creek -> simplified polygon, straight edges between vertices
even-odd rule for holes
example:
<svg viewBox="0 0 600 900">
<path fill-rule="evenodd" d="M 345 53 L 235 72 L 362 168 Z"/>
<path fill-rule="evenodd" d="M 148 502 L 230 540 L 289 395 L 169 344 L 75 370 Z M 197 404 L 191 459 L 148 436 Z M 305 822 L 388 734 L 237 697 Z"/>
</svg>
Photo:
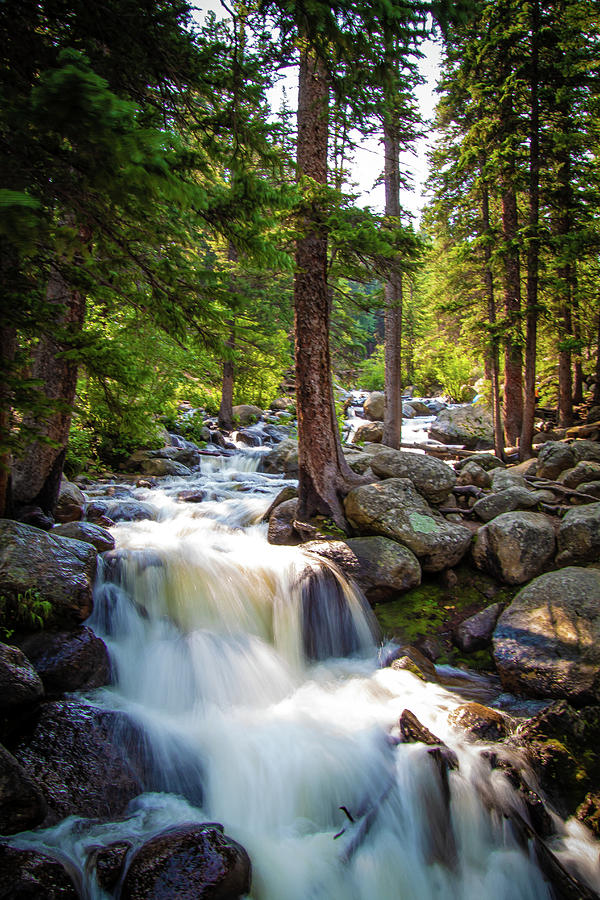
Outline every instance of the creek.
<svg viewBox="0 0 600 900">
<path fill-rule="evenodd" d="M 157 489 L 135 488 L 134 497 L 155 506 L 157 519 L 123 523 L 112 529 L 118 545 L 102 567 L 91 625 L 110 649 L 115 683 L 88 696 L 89 704 L 123 712 L 144 731 L 158 788 L 135 799 L 122 822 L 106 824 L 71 817 L 53 828 L 18 836 L 19 845 L 48 848 L 80 871 L 87 898 L 106 898 L 86 868 L 87 848 L 125 838 L 136 844 L 176 823 L 216 821 L 249 851 L 253 874 L 251 898 L 261 900 L 543 900 L 553 895 L 531 848 L 500 810 L 515 809 L 527 820 L 526 807 L 500 770 L 492 771 L 480 744 L 468 744 L 447 723 L 448 716 L 465 698 L 435 683 L 423 681 L 410 672 L 379 667 L 382 653 L 370 613 L 362 598 L 337 572 L 300 549 L 270 546 L 260 519 L 275 494 L 290 481 L 258 473 L 260 451 L 248 451 L 229 458 L 203 458 L 201 475 L 163 480 Z M 553 848 L 563 863 L 580 873 L 597 889 L 597 846 L 579 824 L 558 822 Z M 426 745 L 399 743 L 397 724 L 403 709 L 409 709 L 458 756 L 459 766 L 444 773 Z M 203 492 L 201 503 L 177 499 L 182 490 Z"/>
</svg>

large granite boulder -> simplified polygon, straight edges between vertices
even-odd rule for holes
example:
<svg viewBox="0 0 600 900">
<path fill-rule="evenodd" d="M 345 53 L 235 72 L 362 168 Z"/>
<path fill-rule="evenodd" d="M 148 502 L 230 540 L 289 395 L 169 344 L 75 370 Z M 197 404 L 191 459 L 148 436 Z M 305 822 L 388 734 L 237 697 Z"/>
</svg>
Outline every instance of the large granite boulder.
<svg viewBox="0 0 600 900">
<path fill-rule="evenodd" d="M 22 766 L 4 747 L 0 744 L 0 834 L 6 835 L 33 828 L 41 824 L 47 815 L 47 807 L 41 791 Z"/>
<path fill-rule="evenodd" d="M 390 449 L 375 455 L 372 460 L 371 467 L 374 473 L 381 478 L 408 478 L 414 485 L 416 489 L 429 503 L 442 504 L 448 497 L 456 483 L 456 475 L 451 468 L 439 460 L 425 455 L 412 452 Z"/>
<path fill-rule="evenodd" d="M 418 560 L 409 549 L 386 537 L 373 536 L 367 537 L 350 538 L 345 541 L 312 541 L 303 545 L 303 550 L 322 556 L 337 564 L 347 577 L 352 577 L 371 602 L 376 602 L 390 598 L 420 584 L 421 580 L 421 570 Z"/>
<path fill-rule="evenodd" d="M 523 584 L 541 573 L 553 557 L 556 543 L 553 523 L 542 513 L 522 512 L 509 512 L 500 515 L 478 530 L 472 550 L 473 559 L 478 569 L 488 572 L 496 578 L 508 584 Z"/>
<path fill-rule="evenodd" d="M 600 570 L 568 567 L 558 571 L 547 573 L 536 578 L 522 589 L 499 619 L 493 638 L 495 662 L 505 690 L 528 696 L 566 698 L 575 705 L 598 701 L 600 697 Z"/>
<path fill-rule="evenodd" d="M 301 538 L 294 528 L 294 523 L 296 516 L 298 502 L 297 498 L 291 498 L 280 503 L 275 507 L 269 517 L 268 534 L 268 543 L 276 545 L 297 545 L 301 543 Z"/>
<path fill-rule="evenodd" d="M 102 521 L 106 519 L 116 522 L 121 521 L 131 522 L 149 519 L 155 521 L 158 517 L 158 510 L 153 504 L 127 497 L 120 499 L 98 499 L 88 503 L 86 510 L 86 518 L 93 522 Z"/>
<path fill-rule="evenodd" d="M 84 495 L 77 485 L 67 480 L 63 477 L 60 484 L 59 494 L 54 514 L 56 521 L 62 523 L 77 521 L 83 518 L 86 499 Z"/>
<path fill-rule="evenodd" d="M 233 419 L 238 422 L 242 426 L 247 426 L 251 425 L 260 419 L 263 415 L 263 410 L 255 405 L 247 404 L 241 404 L 232 407 Z"/>
<path fill-rule="evenodd" d="M 558 479 L 559 482 L 569 488 L 577 489 L 582 483 L 600 481 L 600 462 L 586 460 L 582 460 L 572 468 L 562 471 Z"/>
<path fill-rule="evenodd" d="M 211 824 L 185 824 L 151 838 L 134 855 L 127 869 L 120 893 L 121 900 L 159 900 L 176 897 L 180 900 L 237 900 L 249 892 L 251 879 L 251 864 L 247 853 L 242 846 L 222 833 L 220 826 Z"/>
<path fill-rule="evenodd" d="M 83 522 L 80 521 L 61 524 L 52 529 L 52 535 L 62 537 L 66 537 L 81 541 L 91 544 L 100 553 L 114 549 L 115 545 L 115 540 L 108 530 L 90 522 Z"/>
<path fill-rule="evenodd" d="M 600 442 L 583 439 L 576 439 L 570 446 L 574 455 L 575 463 L 577 463 L 583 460 L 592 460 L 600 463 Z"/>
<path fill-rule="evenodd" d="M 492 637 L 498 618 L 502 611 L 502 603 L 495 603 L 464 620 L 457 626 L 454 632 L 454 640 L 457 646 L 465 653 L 472 653 L 486 647 L 491 643 Z"/>
<path fill-rule="evenodd" d="M 33 704 L 40 700 L 44 694 L 44 688 L 39 676 L 35 669 L 20 649 L 13 646 L 0 643 L 0 714 L 4 715 L 19 707 Z"/>
<path fill-rule="evenodd" d="M 13 604 L 18 602 L 19 595 L 25 595 L 27 591 L 36 592 L 42 600 L 51 602 L 52 610 L 48 624 L 69 625 L 80 623 L 92 613 L 92 588 L 96 572 L 97 552 L 90 544 L 64 537 L 59 537 L 36 528 L 9 520 L 0 520 L 0 594 Z"/>
<path fill-rule="evenodd" d="M 384 430 L 383 423 L 374 421 L 372 422 L 364 422 L 359 425 L 352 438 L 352 444 L 360 444 L 366 441 L 370 442 L 379 443 L 383 440 Z"/>
<path fill-rule="evenodd" d="M 472 485 L 485 489 L 491 487 L 491 477 L 490 473 L 480 466 L 477 462 L 468 460 L 466 464 L 460 469 L 457 479 L 457 484 L 461 486 Z"/>
<path fill-rule="evenodd" d="M 433 572 L 456 565 L 465 554 L 471 541 L 471 532 L 466 527 L 449 523 L 433 510 L 408 479 L 392 478 L 376 484 L 362 485 L 350 491 L 345 500 L 345 512 L 350 524 L 361 535 L 377 534 L 388 537 L 409 548 L 419 559 L 423 570 Z"/>
<path fill-rule="evenodd" d="M 58 860 L 35 850 L 14 848 L 5 844 L 0 844 L 0 900 L 78 900 L 81 896 L 72 876 Z"/>
<path fill-rule="evenodd" d="M 385 405 L 384 392 L 376 391 L 369 394 L 365 400 L 363 407 L 366 418 L 372 421 L 383 421 Z"/>
<path fill-rule="evenodd" d="M 481 497 L 473 506 L 473 511 L 483 522 L 488 522 L 503 514 L 518 510 L 526 510 L 534 508 L 540 503 L 554 500 L 554 496 L 545 490 L 531 491 L 524 487 L 517 485 Z"/>
<path fill-rule="evenodd" d="M 589 504 L 569 510 L 565 515 L 561 522 L 558 534 L 558 550 L 556 561 L 558 565 L 563 566 L 571 563 L 596 562 L 600 560 L 600 502 Z"/>
<path fill-rule="evenodd" d="M 158 458 L 150 458 L 145 460 L 140 463 L 140 468 L 143 474 L 160 477 L 165 476 L 190 476 L 192 473 L 190 468 L 182 463 L 175 460 L 160 457 Z"/>
<path fill-rule="evenodd" d="M 131 732 L 126 715 L 92 708 L 79 700 L 65 700 L 43 704 L 32 731 L 21 736 L 12 750 L 14 756 L 40 788 L 48 807 L 47 825 L 53 824 L 70 815 L 101 818 L 108 820 L 123 813 L 128 803 L 143 790 L 140 772 L 127 757 L 117 736 Z"/>
<path fill-rule="evenodd" d="M 491 487 L 493 491 L 498 492 L 515 487 L 520 487 L 528 490 L 528 486 L 524 476 L 515 466 L 511 468 L 496 468 L 491 473 Z"/>
<path fill-rule="evenodd" d="M 262 462 L 262 468 L 264 472 L 271 474 L 279 474 L 283 473 L 286 477 L 294 478 L 298 476 L 298 442 L 293 439 L 285 439 L 278 444 L 263 457 Z"/>
<path fill-rule="evenodd" d="M 429 438 L 448 444 L 464 445 L 467 449 L 486 449 L 494 447 L 493 421 L 490 412 L 484 407 L 477 405 L 470 405 L 443 410 L 429 428 Z"/>
<path fill-rule="evenodd" d="M 576 464 L 575 455 L 571 446 L 560 441 L 548 441 L 542 445 L 539 451 L 537 461 L 537 469 L 536 473 L 539 477 L 554 480 L 558 477 L 563 470 L 571 468 Z"/>
<path fill-rule="evenodd" d="M 86 625 L 67 632 L 43 632 L 29 636 L 21 642 L 21 647 L 42 680 L 47 697 L 53 698 L 72 691 L 93 689 L 108 684 L 110 680 L 111 668 L 107 649 L 103 641 Z"/>
<path fill-rule="evenodd" d="M 511 722 L 507 716 L 491 708 L 472 701 L 457 707 L 448 717 L 449 724 L 463 731 L 468 739 L 473 740 L 496 741 L 507 737 L 511 730 Z"/>
</svg>

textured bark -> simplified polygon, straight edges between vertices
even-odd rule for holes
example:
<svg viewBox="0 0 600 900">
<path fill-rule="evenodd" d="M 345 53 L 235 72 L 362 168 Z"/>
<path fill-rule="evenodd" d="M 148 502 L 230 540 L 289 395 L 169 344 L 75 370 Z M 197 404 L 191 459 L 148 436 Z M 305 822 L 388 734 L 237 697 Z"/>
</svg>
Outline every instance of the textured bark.
<svg viewBox="0 0 600 900">
<path fill-rule="evenodd" d="M 600 404 L 600 310 L 598 316 L 596 352 L 595 381 L 593 395 L 593 404 Z"/>
<path fill-rule="evenodd" d="M 518 244 L 518 221 L 516 195 L 512 177 L 504 175 L 502 187 L 502 213 L 505 248 L 504 253 L 504 305 L 508 328 L 505 337 L 504 431 L 507 442 L 514 447 L 520 436 L 523 416 L 522 354 L 517 332 L 521 307 L 520 264 Z"/>
<path fill-rule="evenodd" d="M 572 307 L 574 271 L 571 263 L 567 262 L 558 269 L 560 297 L 558 313 L 559 333 L 559 360 L 558 377 L 559 381 L 558 400 L 558 424 L 562 427 L 569 427 L 573 422 L 573 382 L 571 341 L 573 337 L 572 316 Z M 571 162 L 568 150 L 564 148 L 558 155 L 558 201 L 557 234 L 560 241 L 567 242 L 571 230 L 572 222 L 571 212 L 573 199 L 571 184 Z M 563 121 L 567 121 L 568 110 L 562 109 Z"/>
<path fill-rule="evenodd" d="M 72 407 L 75 397 L 78 367 L 77 363 L 60 356 L 69 347 L 50 334 L 42 336 L 36 349 L 31 374 L 43 383 L 45 396 L 56 403 L 55 410 L 40 423 L 26 419 L 26 425 L 36 428 L 40 438 L 28 446 L 24 456 L 14 464 L 12 484 L 14 505 L 16 509 L 31 505 L 39 506 L 47 516 L 52 514 L 57 500 L 71 422 Z M 71 289 L 58 269 L 53 267 L 50 274 L 47 291 L 47 301 L 56 307 L 55 323 L 62 328 L 77 332 L 82 328 L 85 312 L 85 300 L 80 293 Z"/>
<path fill-rule="evenodd" d="M 9 515 L 11 502 L 10 493 L 10 475 L 11 455 L 8 447 L 10 439 L 12 420 L 11 401 L 10 392 L 5 375 L 10 369 L 15 357 L 17 342 L 16 330 L 9 326 L 0 326 L 0 519 Z"/>
<path fill-rule="evenodd" d="M 299 452 L 299 483 L 298 520 L 306 521 L 315 514 L 330 515 L 339 526 L 346 527 L 341 498 L 356 480 L 343 457 L 335 414 L 330 369 L 329 328 L 330 314 L 327 284 L 327 235 L 322 223 L 322 213 L 317 200 L 305 203 L 301 222 L 302 232 L 296 243 L 296 271 L 294 287 L 295 327 L 295 359 Z M 299 177 L 308 176 L 322 185 L 327 181 L 328 87 L 325 67 L 312 51 L 305 48 L 301 54 L 299 79 L 297 160 Z"/>
<path fill-rule="evenodd" d="M 494 428 L 494 441 L 495 453 L 502 460 L 504 456 L 504 445 L 500 390 L 499 347 L 495 327 L 497 318 L 492 265 L 492 251 L 490 243 L 486 240 L 484 254 L 485 261 L 484 274 L 484 281 L 488 312 L 488 319 L 492 330 L 490 342 L 489 357 L 489 366 L 492 391 L 492 405 Z M 484 234 L 489 237 L 490 231 L 489 192 L 486 184 L 484 186 L 482 196 L 482 222 Z"/>
<path fill-rule="evenodd" d="M 573 368 L 573 386 L 572 399 L 574 404 L 583 404 L 583 371 L 581 353 L 581 332 L 580 309 L 578 301 L 577 288 L 577 274 L 575 266 L 572 282 L 573 289 L 572 298 L 573 320 L 573 333 L 577 348 Z"/>
<path fill-rule="evenodd" d="M 384 428 L 383 443 L 396 449 L 400 449 L 402 422 L 402 385 L 401 362 L 402 327 L 402 277 L 400 273 L 392 272 L 385 285 L 385 385 Z M 384 175 L 386 216 L 400 220 L 399 180 L 399 142 L 396 124 L 386 119 L 384 123 L 384 150 L 385 162 Z"/>
<path fill-rule="evenodd" d="M 223 363 L 222 390 L 221 401 L 218 416 L 218 423 L 220 427 L 231 432 L 234 426 L 233 419 L 233 399 L 235 376 L 234 367 L 234 363 L 232 359 L 225 359 Z M 235 324 L 233 320 L 227 322 L 230 332 L 229 337 L 226 343 L 226 347 L 233 353 L 235 346 Z M 228 249 L 228 260 L 233 263 L 237 262 L 238 256 L 235 246 L 230 241 Z"/>
<path fill-rule="evenodd" d="M 536 358 L 537 336 L 539 249 L 539 217 L 540 195 L 539 88 L 538 82 L 539 74 L 539 23 L 540 17 L 539 0 L 533 0 L 531 7 L 531 97 L 529 168 L 529 237 L 527 251 L 527 301 L 526 324 L 523 419 L 520 439 L 519 456 L 522 461 L 533 456 L 532 445 L 536 400 Z"/>
</svg>

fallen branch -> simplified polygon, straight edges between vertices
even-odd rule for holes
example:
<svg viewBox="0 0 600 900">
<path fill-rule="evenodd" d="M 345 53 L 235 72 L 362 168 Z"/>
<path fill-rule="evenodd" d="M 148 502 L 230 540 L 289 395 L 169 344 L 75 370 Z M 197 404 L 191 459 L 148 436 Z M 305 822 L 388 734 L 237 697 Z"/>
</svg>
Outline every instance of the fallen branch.
<svg viewBox="0 0 600 900">
<path fill-rule="evenodd" d="M 582 498 L 592 502 L 599 502 L 597 497 L 574 489 L 568 488 L 557 482 L 547 479 L 543 479 L 533 476 L 525 476 L 525 480 L 537 489 L 549 489 L 553 491 L 561 493 L 566 496 L 574 496 Z"/>
</svg>

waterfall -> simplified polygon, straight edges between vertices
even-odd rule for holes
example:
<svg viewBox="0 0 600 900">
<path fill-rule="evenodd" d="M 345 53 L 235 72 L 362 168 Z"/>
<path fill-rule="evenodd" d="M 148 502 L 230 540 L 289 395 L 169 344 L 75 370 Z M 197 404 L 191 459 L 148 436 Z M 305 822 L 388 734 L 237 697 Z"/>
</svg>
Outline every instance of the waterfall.
<svg viewBox="0 0 600 900">
<path fill-rule="evenodd" d="M 142 735 L 149 758 L 148 791 L 135 800 L 122 822 L 106 824 L 70 820 L 19 840 L 59 850 L 82 872 L 89 898 L 105 898 L 86 867 L 87 847 L 124 838 L 136 843 L 172 824 L 216 820 L 247 849 L 253 865 L 252 900 L 547 900 L 553 896 L 530 847 L 498 811 L 509 802 L 528 820 L 522 801 L 500 772 L 492 772 L 479 747 L 466 744 L 447 724 L 448 715 L 461 701 L 458 696 L 407 671 L 378 668 L 377 639 L 370 613 L 360 593 L 331 566 L 296 548 L 269 546 L 260 517 L 285 481 L 258 473 L 259 454 L 203 462 L 202 474 L 191 479 L 167 479 L 159 490 L 135 490 L 138 499 L 151 501 L 158 510 L 157 520 L 126 523 L 113 529 L 118 547 L 103 559 L 91 625 L 108 646 L 113 666 L 113 684 L 88 697 L 95 706 L 127 712 L 134 735 Z M 448 769 L 425 744 L 400 744 L 396 722 L 407 707 L 455 752 L 459 766 Z M 577 853 L 592 879 L 595 846 L 579 831 L 561 829 L 565 860 Z M 183 490 L 205 492 L 202 503 L 177 499 Z"/>
</svg>

